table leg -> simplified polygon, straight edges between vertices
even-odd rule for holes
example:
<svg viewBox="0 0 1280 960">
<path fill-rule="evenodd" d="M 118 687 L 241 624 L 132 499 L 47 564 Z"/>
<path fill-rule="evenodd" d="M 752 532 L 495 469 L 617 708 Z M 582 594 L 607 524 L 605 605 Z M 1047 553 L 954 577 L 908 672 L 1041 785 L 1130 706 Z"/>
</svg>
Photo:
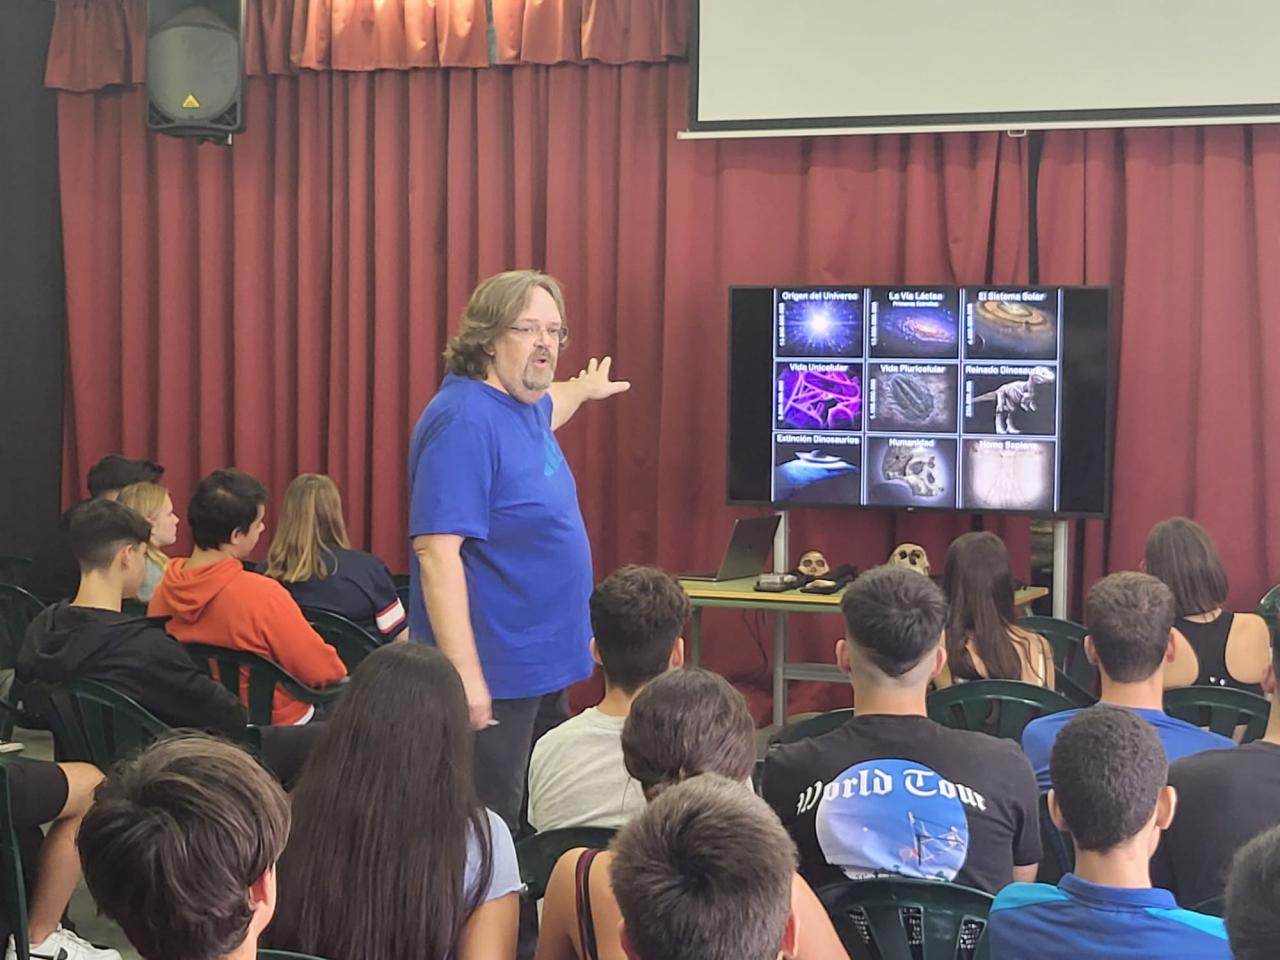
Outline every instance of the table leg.
<svg viewBox="0 0 1280 960">
<path fill-rule="evenodd" d="M 691 623 L 689 661 L 691 666 L 696 667 L 700 665 L 701 643 L 701 628 L 702 608 L 695 606 L 692 611 Z"/>
<path fill-rule="evenodd" d="M 787 638 L 787 613 L 775 613 L 774 640 L 773 687 L 773 701 L 772 714 L 773 724 L 779 728 L 785 724 L 787 687 L 784 673 L 786 664 Z"/>
</svg>

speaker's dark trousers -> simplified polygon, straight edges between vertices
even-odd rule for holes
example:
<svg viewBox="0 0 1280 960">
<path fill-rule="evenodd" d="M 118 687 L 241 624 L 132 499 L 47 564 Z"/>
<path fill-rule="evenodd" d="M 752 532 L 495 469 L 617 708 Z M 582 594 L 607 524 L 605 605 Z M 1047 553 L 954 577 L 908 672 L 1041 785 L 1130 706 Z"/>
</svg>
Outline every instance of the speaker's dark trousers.
<svg viewBox="0 0 1280 960">
<path fill-rule="evenodd" d="M 474 743 L 474 779 L 480 801 L 504 820 L 515 837 L 528 832 L 525 823 L 527 777 L 530 757 L 534 743 L 546 732 L 565 720 L 568 715 L 567 692 L 562 690 L 527 698 L 492 701 L 492 714 L 497 724 L 476 733 Z"/>
</svg>

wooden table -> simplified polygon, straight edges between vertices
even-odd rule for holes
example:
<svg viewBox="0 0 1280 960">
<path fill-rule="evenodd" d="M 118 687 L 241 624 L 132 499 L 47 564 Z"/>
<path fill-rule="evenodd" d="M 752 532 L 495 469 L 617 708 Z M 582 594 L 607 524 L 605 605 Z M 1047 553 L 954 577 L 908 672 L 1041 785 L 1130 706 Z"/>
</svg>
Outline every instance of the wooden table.
<svg viewBox="0 0 1280 960">
<path fill-rule="evenodd" d="M 701 613 L 704 608 L 727 608 L 759 611 L 775 615 L 772 681 L 773 693 L 772 719 L 775 725 L 783 725 L 786 715 L 786 683 L 789 679 L 847 683 L 848 677 L 833 663 L 790 662 L 786 661 L 787 643 L 787 616 L 793 613 L 838 614 L 842 593 L 823 595 L 802 593 L 796 590 L 779 593 L 758 592 L 754 590 L 755 577 L 717 582 L 680 580 L 681 585 L 691 600 L 693 611 L 690 638 L 690 663 L 696 667 L 701 662 Z M 1017 591 L 1015 602 L 1020 609 L 1050 594 L 1045 587 L 1032 587 Z"/>
</svg>

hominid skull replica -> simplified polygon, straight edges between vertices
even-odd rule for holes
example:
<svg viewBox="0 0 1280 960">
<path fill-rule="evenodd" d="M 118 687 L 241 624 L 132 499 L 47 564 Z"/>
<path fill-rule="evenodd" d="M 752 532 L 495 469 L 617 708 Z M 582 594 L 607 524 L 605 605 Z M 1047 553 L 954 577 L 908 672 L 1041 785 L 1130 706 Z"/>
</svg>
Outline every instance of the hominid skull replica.
<svg viewBox="0 0 1280 960">
<path fill-rule="evenodd" d="M 801 574 L 816 577 L 826 576 L 830 571 L 829 565 L 823 553 L 819 551 L 813 550 L 805 553 L 801 556 L 798 565 L 798 569 Z"/>
<path fill-rule="evenodd" d="M 926 576 L 930 574 L 930 563 L 925 549 L 918 544 L 902 543 L 893 549 L 888 560 L 889 565 L 904 567 L 913 570 Z"/>
</svg>

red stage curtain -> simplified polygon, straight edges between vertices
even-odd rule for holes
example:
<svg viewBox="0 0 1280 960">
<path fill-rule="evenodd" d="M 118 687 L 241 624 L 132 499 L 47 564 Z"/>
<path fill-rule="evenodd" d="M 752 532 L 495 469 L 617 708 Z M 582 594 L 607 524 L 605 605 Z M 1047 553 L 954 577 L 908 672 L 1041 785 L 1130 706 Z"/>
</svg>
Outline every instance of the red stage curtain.
<svg viewBox="0 0 1280 960">
<path fill-rule="evenodd" d="M 1203 523 L 1216 540 L 1231 578 L 1230 606 L 1250 610 L 1275 578 L 1280 562 L 1280 508 L 1272 509 L 1269 482 L 1280 466 L 1280 450 L 1269 452 L 1269 427 L 1280 421 L 1280 384 L 1267 368 L 1280 343 L 1280 233 L 1266 214 L 1280 203 L 1280 127 L 1220 127 L 1048 133 L 1045 142 L 1039 189 L 1041 277 L 1047 283 L 1095 283 L 1115 286 L 1119 353 L 1112 520 L 1076 526 L 1075 611 L 1085 588 L 1105 571 L 1137 568 L 1149 526 L 1171 515 L 1185 514 Z"/>
<path fill-rule="evenodd" d="M 675 140 L 686 119 L 686 68 L 680 64 L 590 65 L 472 71 L 312 72 L 248 80 L 249 130 L 228 149 L 148 136 L 139 89 L 61 94 L 59 123 L 71 370 L 66 490 L 79 490 L 86 465 L 109 450 L 156 455 L 181 507 L 200 474 L 231 462 L 260 476 L 277 496 L 298 470 L 328 471 L 343 489 L 353 539 L 404 568 L 407 440 L 413 423 L 438 383 L 443 343 L 478 278 L 511 266 L 543 266 L 566 283 L 572 339 L 560 372 L 571 372 L 590 355 L 614 354 L 617 374 L 635 382 L 629 395 L 587 408 L 563 433 L 601 574 L 624 562 L 656 562 L 674 570 L 713 563 L 735 513 L 724 505 L 725 290 L 729 284 L 866 279 L 909 283 L 1025 282 L 1026 217 L 1022 142 L 995 134 L 698 142 Z M 864 567 L 882 561 L 900 538 L 921 542 L 939 563 L 950 537 L 971 527 L 969 517 L 799 510 L 792 543 Z M 766 662 L 748 637 L 754 626 L 735 613 L 712 614 L 708 662 L 738 680 L 767 689 Z M 796 617 L 792 657 L 829 660 L 839 621 Z M 1027 522 L 1000 522 L 1026 576 Z M 797 698 L 797 706 L 843 704 L 848 694 L 828 684 Z"/>
<path fill-rule="evenodd" d="M 249 0 L 246 28 L 246 72 L 252 76 L 295 73 L 300 69 L 359 71 L 440 67 L 489 67 L 489 19 L 485 0 Z M 500 64 L 598 61 L 613 64 L 660 61 L 685 55 L 688 30 L 688 0 L 492 0 L 495 59 Z M 82 93 L 110 86 L 142 84 L 144 77 L 146 0 L 58 0 L 46 72 L 46 86 Z"/>
</svg>

